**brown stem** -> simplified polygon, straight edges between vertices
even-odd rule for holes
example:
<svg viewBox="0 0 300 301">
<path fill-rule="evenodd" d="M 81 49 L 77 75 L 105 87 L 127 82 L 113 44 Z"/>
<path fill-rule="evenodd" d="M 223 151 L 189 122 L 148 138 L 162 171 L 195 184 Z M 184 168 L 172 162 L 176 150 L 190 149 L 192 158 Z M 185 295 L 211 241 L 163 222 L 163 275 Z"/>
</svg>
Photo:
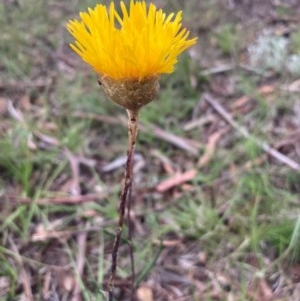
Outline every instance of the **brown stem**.
<svg viewBox="0 0 300 301">
<path fill-rule="evenodd" d="M 133 239 L 132 241 L 133 231 L 133 224 L 131 220 L 131 208 L 133 204 L 132 193 L 132 180 L 129 188 L 127 204 L 127 219 L 128 229 L 128 233 L 127 237 L 128 241 L 129 254 L 131 267 L 131 273 L 132 277 L 131 278 L 131 292 L 130 301 L 134 301 L 134 293 L 135 275 L 135 271 L 134 254 Z"/>
<path fill-rule="evenodd" d="M 109 291 L 109 301 L 113 301 L 114 289 L 114 281 L 116 272 L 117 264 L 118 253 L 124 221 L 126 206 L 127 195 L 129 190 L 131 186 L 133 173 L 133 163 L 135 146 L 137 134 L 138 120 L 138 111 L 127 110 L 128 116 L 128 140 L 127 159 L 125 167 L 124 183 L 120 197 L 119 210 L 119 220 L 112 252 L 112 259 L 110 275 L 108 287 Z"/>
</svg>

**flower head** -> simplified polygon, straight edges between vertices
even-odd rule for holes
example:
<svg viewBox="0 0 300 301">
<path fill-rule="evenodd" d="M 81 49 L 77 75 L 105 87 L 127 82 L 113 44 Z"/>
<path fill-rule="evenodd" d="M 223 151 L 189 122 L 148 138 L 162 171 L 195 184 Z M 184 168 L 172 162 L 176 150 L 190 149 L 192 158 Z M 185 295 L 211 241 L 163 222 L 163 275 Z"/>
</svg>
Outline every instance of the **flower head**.
<svg viewBox="0 0 300 301">
<path fill-rule="evenodd" d="M 120 2 L 121 15 L 116 9 L 113 1 L 108 8 L 104 5 L 99 4 L 93 9 L 89 8 L 87 12 L 80 12 L 80 20 L 70 20 L 67 27 L 75 39 L 75 43 L 70 45 L 75 52 L 99 74 L 106 94 L 114 101 L 127 109 L 138 110 L 153 99 L 157 94 L 159 86 L 158 82 L 160 74 L 173 72 L 179 54 L 195 43 L 198 38 L 188 39 L 189 33 L 182 25 L 182 11 L 166 15 L 161 9 L 157 9 L 152 3 L 147 7 L 146 2 L 131 0 L 129 9 L 127 9 L 123 1 Z"/>
<path fill-rule="evenodd" d="M 113 1 L 108 8 L 104 5 L 99 4 L 93 9 L 89 8 L 87 12 L 80 12 L 81 21 L 76 20 L 72 20 L 68 23 L 67 27 L 69 31 L 75 38 L 75 43 L 70 45 L 75 52 L 99 74 L 107 76 L 113 79 L 142 79 L 147 77 L 156 76 L 163 73 L 170 73 L 174 70 L 174 66 L 177 61 L 177 56 L 186 49 L 195 43 L 197 39 L 188 39 L 189 32 L 181 24 L 182 15 L 181 11 L 176 14 L 167 15 L 160 9 L 158 9 L 151 3 L 148 8 L 145 1 L 137 1 L 131 0 L 129 10 L 121 0 L 120 5 L 122 14 L 117 13 Z"/>
</svg>

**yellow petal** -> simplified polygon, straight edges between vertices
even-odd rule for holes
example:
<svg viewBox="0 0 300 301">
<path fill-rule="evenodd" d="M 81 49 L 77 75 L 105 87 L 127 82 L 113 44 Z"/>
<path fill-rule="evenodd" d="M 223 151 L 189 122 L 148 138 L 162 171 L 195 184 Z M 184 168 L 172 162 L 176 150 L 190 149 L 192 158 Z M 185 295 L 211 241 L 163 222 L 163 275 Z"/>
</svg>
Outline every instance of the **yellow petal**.
<svg viewBox="0 0 300 301">
<path fill-rule="evenodd" d="M 140 1 L 130 0 L 129 10 L 122 0 L 120 3 L 121 15 L 117 11 L 113 1 L 109 7 L 99 4 L 93 9 L 89 8 L 87 12 L 80 13 L 80 21 L 76 20 L 69 21 L 67 28 L 76 41 L 70 45 L 74 51 L 98 73 L 102 76 L 107 76 L 113 79 L 140 79 L 158 76 L 162 73 L 170 73 L 174 71 L 174 66 L 177 62 L 178 55 L 197 42 L 197 38 L 188 39 L 189 33 L 181 24 L 182 16 L 182 12 L 167 14 L 158 8 L 151 2 L 148 6 L 145 1 Z"/>
</svg>

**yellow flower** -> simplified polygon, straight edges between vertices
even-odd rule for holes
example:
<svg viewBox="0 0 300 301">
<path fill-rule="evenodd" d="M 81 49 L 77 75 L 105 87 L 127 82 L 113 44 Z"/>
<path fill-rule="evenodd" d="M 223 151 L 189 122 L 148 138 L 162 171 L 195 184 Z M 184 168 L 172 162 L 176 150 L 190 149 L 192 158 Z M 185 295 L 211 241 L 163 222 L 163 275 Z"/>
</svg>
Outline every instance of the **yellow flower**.
<svg viewBox="0 0 300 301">
<path fill-rule="evenodd" d="M 188 39 L 189 33 L 186 29 L 182 27 L 182 12 L 174 13 L 167 15 L 160 9 L 157 9 L 155 5 L 151 3 L 148 8 L 145 1 L 137 1 L 131 0 L 128 11 L 123 1 L 120 2 L 120 6 L 122 15 L 118 13 L 113 2 L 110 4 L 109 8 L 103 5 L 99 4 L 93 9 L 89 8 L 87 12 L 81 12 L 80 15 L 81 20 L 70 20 L 67 26 L 69 31 L 75 39 L 75 43 L 70 45 L 73 50 L 101 76 L 108 77 L 113 80 L 136 80 L 140 81 L 146 78 L 158 77 L 162 73 L 172 73 L 177 60 L 178 55 L 192 45 L 196 43 L 197 38 Z"/>
</svg>

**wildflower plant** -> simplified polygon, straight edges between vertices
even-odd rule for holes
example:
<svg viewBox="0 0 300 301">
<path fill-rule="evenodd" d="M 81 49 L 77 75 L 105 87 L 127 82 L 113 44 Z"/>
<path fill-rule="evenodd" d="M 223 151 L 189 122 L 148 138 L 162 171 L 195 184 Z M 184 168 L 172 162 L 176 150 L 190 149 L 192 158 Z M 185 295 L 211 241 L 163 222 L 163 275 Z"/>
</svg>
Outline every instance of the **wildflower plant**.
<svg viewBox="0 0 300 301">
<path fill-rule="evenodd" d="M 119 221 L 112 253 L 112 262 L 109 283 L 109 300 L 113 300 L 113 284 L 116 272 L 118 250 L 120 242 L 126 208 L 128 192 L 131 188 L 133 159 L 138 127 L 138 118 L 140 109 L 156 97 L 159 90 L 159 81 L 161 74 L 172 73 L 177 62 L 178 55 L 197 42 L 197 38 L 188 39 L 189 33 L 182 25 L 182 12 L 172 13 L 168 15 L 151 3 L 147 5 L 145 1 L 139 1 L 131 0 L 128 9 L 122 0 L 120 4 L 121 15 L 116 8 L 114 2 L 107 6 L 99 4 L 94 8 L 89 8 L 87 12 L 80 12 L 80 20 L 71 20 L 66 27 L 76 41 L 70 46 L 84 61 L 92 67 L 99 76 L 99 80 L 107 96 L 116 103 L 126 109 L 128 116 L 128 142 L 127 159 L 125 169 L 125 179 L 120 198 L 119 211 Z"/>
</svg>

